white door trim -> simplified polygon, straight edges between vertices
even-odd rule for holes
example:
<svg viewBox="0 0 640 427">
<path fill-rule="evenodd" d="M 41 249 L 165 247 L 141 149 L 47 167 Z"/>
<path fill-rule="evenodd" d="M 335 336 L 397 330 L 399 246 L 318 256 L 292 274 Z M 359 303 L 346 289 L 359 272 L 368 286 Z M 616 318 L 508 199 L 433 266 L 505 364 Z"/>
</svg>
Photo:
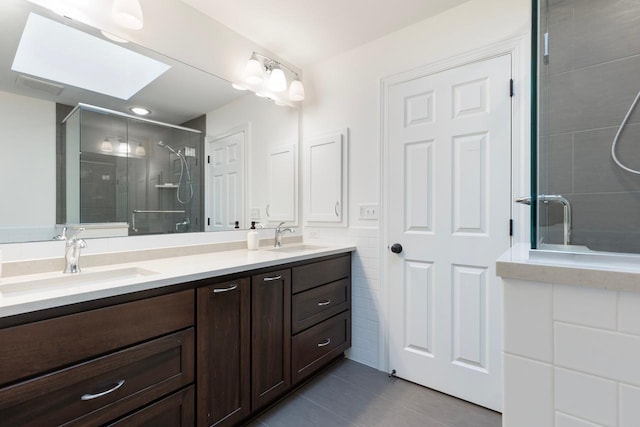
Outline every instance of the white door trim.
<svg viewBox="0 0 640 427">
<path fill-rule="evenodd" d="M 250 208 L 247 202 L 251 200 L 250 187 L 249 183 L 251 178 L 251 165 L 248 153 L 251 147 L 251 123 L 247 122 L 228 129 L 216 135 L 205 135 L 205 152 L 204 182 L 208 184 L 211 177 L 210 165 L 207 163 L 207 159 L 212 153 L 211 144 L 219 140 L 241 132 L 245 133 L 243 152 L 243 173 L 244 177 L 243 188 L 243 204 L 244 208 L 243 217 L 243 221 L 247 220 L 250 216 Z M 212 216 L 210 211 L 211 207 L 211 197 L 205 186 L 204 197 L 204 218 L 209 218 Z M 205 224 L 204 229 L 209 232 L 209 226 Z"/>
<path fill-rule="evenodd" d="M 514 95 L 512 102 L 511 160 L 512 164 L 511 181 L 511 198 L 523 194 L 529 194 L 530 184 L 530 93 L 529 89 L 531 80 L 529 47 L 530 35 L 524 35 L 489 45 L 483 48 L 451 57 L 405 72 L 381 79 L 381 127 L 380 132 L 381 138 L 380 175 L 381 185 L 380 236 L 382 236 L 379 255 L 381 262 L 380 274 L 382 302 L 379 313 L 379 369 L 389 373 L 389 285 L 387 247 L 390 243 L 388 233 L 389 201 L 389 190 L 387 182 L 389 143 L 387 116 L 387 108 L 389 96 L 389 88 L 393 85 L 444 71 L 464 65 L 493 58 L 510 53 L 512 60 L 512 74 L 514 81 Z M 529 210 L 522 208 L 515 209 L 512 204 L 512 217 L 514 221 L 514 234 L 512 243 L 529 241 Z"/>
</svg>

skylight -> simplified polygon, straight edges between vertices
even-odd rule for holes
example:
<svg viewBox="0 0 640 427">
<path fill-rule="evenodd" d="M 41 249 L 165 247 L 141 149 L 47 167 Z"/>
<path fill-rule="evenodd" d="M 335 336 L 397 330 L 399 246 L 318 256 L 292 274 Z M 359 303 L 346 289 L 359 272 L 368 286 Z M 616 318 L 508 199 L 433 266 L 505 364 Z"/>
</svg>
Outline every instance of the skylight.
<svg viewBox="0 0 640 427">
<path fill-rule="evenodd" d="M 30 12 L 12 66 L 13 71 L 24 73 L 122 99 L 127 100 L 169 69 L 169 65 L 59 23 Z"/>
</svg>

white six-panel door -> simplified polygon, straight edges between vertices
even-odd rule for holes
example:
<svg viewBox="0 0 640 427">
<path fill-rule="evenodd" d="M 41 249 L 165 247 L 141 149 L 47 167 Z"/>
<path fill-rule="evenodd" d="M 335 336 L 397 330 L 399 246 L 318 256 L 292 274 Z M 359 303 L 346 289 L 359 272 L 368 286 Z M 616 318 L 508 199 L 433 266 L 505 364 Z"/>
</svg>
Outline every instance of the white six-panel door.
<svg viewBox="0 0 640 427">
<path fill-rule="evenodd" d="M 501 291 L 495 275 L 495 261 L 509 246 L 511 138 L 510 55 L 505 55 L 392 85 L 388 90 L 388 160 L 387 175 L 389 214 L 387 221 L 388 243 L 400 243 L 404 250 L 398 254 L 388 251 L 389 323 L 389 366 L 398 376 L 495 410 L 501 410 Z"/>
<path fill-rule="evenodd" d="M 211 142 L 208 150 L 209 156 L 209 199 L 210 203 L 208 215 L 210 222 L 208 229 L 212 231 L 221 230 L 233 230 L 237 220 L 241 228 L 248 228 L 243 222 L 244 218 L 244 150 L 246 136 L 245 131 L 241 130 Z"/>
</svg>

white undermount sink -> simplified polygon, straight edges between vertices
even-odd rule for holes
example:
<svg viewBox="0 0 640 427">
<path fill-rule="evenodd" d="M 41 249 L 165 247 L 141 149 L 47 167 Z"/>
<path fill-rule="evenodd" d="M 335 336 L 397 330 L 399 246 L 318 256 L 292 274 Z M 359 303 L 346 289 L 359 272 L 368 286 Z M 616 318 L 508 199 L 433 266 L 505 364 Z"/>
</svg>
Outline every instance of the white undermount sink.
<svg viewBox="0 0 640 427">
<path fill-rule="evenodd" d="M 45 277 L 32 280 L 24 280 L 16 279 L 16 281 L 3 284 L 0 280 L 0 294 L 4 297 L 12 297 L 46 291 L 52 291 L 80 287 L 90 285 L 102 285 L 110 283 L 116 284 L 120 281 L 153 275 L 159 273 L 136 267 L 128 267 L 126 268 L 98 271 L 89 271 L 76 274 L 70 274 L 56 273 L 51 275 L 51 277 Z"/>
<path fill-rule="evenodd" d="M 268 249 L 269 251 L 289 253 L 304 252 L 316 250 L 325 249 L 325 246 L 309 245 L 303 244 L 301 245 L 283 246 L 278 248 L 274 248 Z"/>
</svg>

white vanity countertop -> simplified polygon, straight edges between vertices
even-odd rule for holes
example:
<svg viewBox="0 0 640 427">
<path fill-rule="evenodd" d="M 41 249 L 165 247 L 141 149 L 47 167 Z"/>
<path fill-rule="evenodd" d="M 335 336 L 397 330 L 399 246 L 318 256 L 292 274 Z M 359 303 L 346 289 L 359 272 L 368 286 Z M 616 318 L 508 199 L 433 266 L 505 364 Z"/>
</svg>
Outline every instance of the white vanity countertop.
<svg viewBox="0 0 640 427">
<path fill-rule="evenodd" d="M 100 267 L 83 268 L 81 274 L 73 275 L 56 272 L 0 278 L 0 318 L 56 307 L 162 287 L 269 267 L 354 251 L 357 247 L 345 245 L 324 245 L 315 247 L 311 245 L 291 245 L 303 247 L 298 251 L 284 251 L 264 249 L 250 251 L 245 249 L 133 262 Z M 63 283 L 66 281 L 83 280 L 83 275 L 86 279 L 97 277 L 95 281 L 91 280 L 78 284 Z M 121 278 L 113 277 L 113 273 L 122 274 Z"/>
<path fill-rule="evenodd" d="M 640 292 L 640 257 L 633 255 L 602 253 L 560 253 L 539 252 L 531 256 L 528 244 L 518 244 L 503 254 L 496 262 L 496 271 L 497 275 L 507 279 L 515 279 L 534 282 L 584 286 L 611 290 Z"/>
</svg>

